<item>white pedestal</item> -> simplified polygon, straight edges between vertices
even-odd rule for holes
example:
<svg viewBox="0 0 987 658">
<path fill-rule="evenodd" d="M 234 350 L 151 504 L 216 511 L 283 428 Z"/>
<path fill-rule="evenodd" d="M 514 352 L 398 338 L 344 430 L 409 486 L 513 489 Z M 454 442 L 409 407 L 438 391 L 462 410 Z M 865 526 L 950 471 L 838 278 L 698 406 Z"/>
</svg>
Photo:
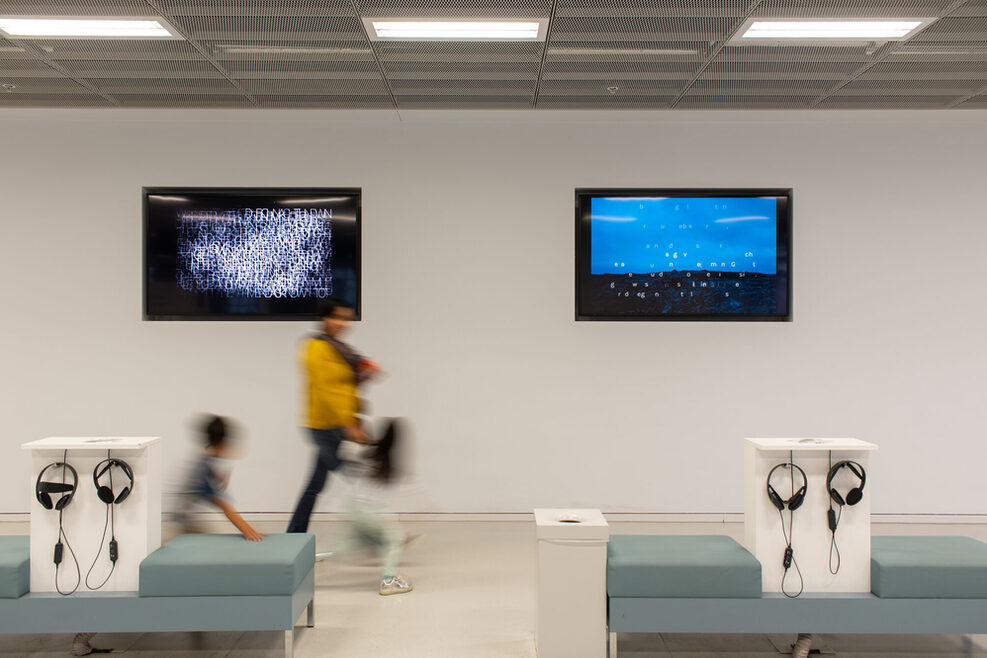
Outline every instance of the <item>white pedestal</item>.
<svg viewBox="0 0 987 658">
<path fill-rule="evenodd" d="M 595 509 L 534 509 L 538 546 L 537 620 L 536 641 L 538 658 L 599 658 L 605 655 L 608 640 L 607 627 L 606 566 L 609 527 L 601 512 Z"/>
<path fill-rule="evenodd" d="M 110 534 L 108 527 L 101 551 L 100 544 L 107 515 L 107 505 L 99 499 L 93 479 L 93 468 L 109 454 L 126 462 L 133 469 L 134 485 L 129 497 L 113 506 L 113 523 L 120 554 L 111 575 L 101 591 L 138 591 L 140 561 L 161 545 L 161 464 L 160 445 L 157 437 L 52 437 L 23 444 L 21 448 L 32 451 L 30 539 L 30 587 L 32 592 L 56 592 L 53 553 L 59 532 L 58 511 L 44 508 L 35 498 L 35 484 L 39 473 L 47 464 L 63 461 L 63 454 L 78 473 L 78 488 L 72 501 L 63 509 L 62 527 L 79 563 L 81 582 L 77 592 L 87 592 L 86 576 L 95 561 L 89 581 L 95 587 L 111 573 L 108 549 Z M 58 571 L 59 587 L 64 591 L 72 590 L 76 582 L 75 563 L 66 545 Z M 113 469 L 113 489 L 118 494 L 123 488 L 119 469 Z M 46 480 L 61 479 L 61 468 L 47 471 Z M 107 485 L 109 480 L 104 475 L 100 484 Z"/>
<path fill-rule="evenodd" d="M 877 449 L 877 445 L 854 439 L 830 438 L 758 439 L 748 438 L 745 442 L 745 546 L 762 564 L 762 584 L 764 592 L 780 592 L 784 570 L 782 563 L 786 545 L 782 531 L 782 517 L 767 495 L 767 478 L 774 465 L 794 459 L 794 463 L 805 471 L 808 480 L 806 497 L 802 506 L 793 512 L 783 509 L 785 531 L 794 515 L 794 535 L 792 541 L 793 555 L 804 578 L 804 592 L 870 592 L 870 495 L 873 483 L 868 480 L 864 487 L 862 500 L 854 506 L 844 506 L 836 535 L 841 561 L 838 574 L 830 574 L 830 549 L 832 538 L 827 516 L 830 505 L 826 482 L 831 463 L 851 459 L 867 469 L 869 452 Z M 790 469 L 778 469 L 772 478 L 772 486 L 784 500 L 792 494 Z M 843 495 L 858 482 L 844 468 L 832 483 Z M 786 592 L 798 592 L 798 575 L 792 567 L 785 582 Z M 800 476 L 796 476 L 795 489 L 801 485 Z"/>
</svg>

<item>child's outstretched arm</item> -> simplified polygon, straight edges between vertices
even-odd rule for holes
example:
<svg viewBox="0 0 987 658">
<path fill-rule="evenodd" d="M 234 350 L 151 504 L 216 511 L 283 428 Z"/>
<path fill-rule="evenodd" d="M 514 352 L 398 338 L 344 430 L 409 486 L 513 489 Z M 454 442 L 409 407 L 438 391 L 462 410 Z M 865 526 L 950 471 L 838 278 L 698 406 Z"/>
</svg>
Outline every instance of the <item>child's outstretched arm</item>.
<svg viewBox="0 0 987 658">
<path fill-rule="evenodd" d="M 226 516 L 236 527 L 247 541 L 262 541 L 266 535 L 258 532 L 248 523 L 242 517 L 229 502 L 222 497 L 218 496 L 213 496 L 208 499 L 223 511 Z"/>
</svg>

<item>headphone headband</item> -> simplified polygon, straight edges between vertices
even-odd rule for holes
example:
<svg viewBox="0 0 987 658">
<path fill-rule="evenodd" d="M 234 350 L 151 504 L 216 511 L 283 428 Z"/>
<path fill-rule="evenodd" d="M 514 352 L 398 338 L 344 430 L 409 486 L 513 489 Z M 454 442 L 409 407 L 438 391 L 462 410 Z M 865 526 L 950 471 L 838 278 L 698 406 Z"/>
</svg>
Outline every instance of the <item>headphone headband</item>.
<svg viewBox="0 0 987 658">
<path fill-rule="evenodd" d="M 800 467 L 792 462 L 782 462 L 772 468 L 767 477 L 766 482 L 767 494 L 772 503 L 781 511 L 786 504 L 792 512 L 803 504 L 807 488 L 808 481 L 805 471 Z M 794 474 L 796 470 L 801 474 L 802 480 L 801 486 L 788 499 L 783 499 L 771 485 L 771 478 L 777 469 L 787 467 L 791 469 L 793 485 L 795 478 Z"/>
<path fill-rule="evenodd" d="M 36 481 L 36 498 L 41 505 L 47 509 L 55 509 L 60 511 L 68 505 L 74 496 L 78 486 L 78 475 L 76 469 L 66 462 L 53 462 L 43 468 Z M 44 480 L 44 476 L 48 471 L 59 467 L 63 467 L 63 476 L 67 471 L 71 476 L 72 483 L 48 481 Z M 64 494 L 56 501 L 52 501 L 50 494 L 59 493 Z"/>
<path fill-rule="evenodd" d="M 134 477 L 132 468 L 125 461 L 115 458 L 110 457 L 97 463 L 93 470 L 93 482 L 99 497 L 105 504 L 117 504 L 122 502 L 129 496 L 133 489 L 134 485 Z M 99 481 L 108 471 L 114 467 L 119 468 L 127 479 L 127 485 L 121 490 L 119 494 L 115 494 L 111 488 L 107 486 L 101 485 Z"/>
<path fill-rule="evenodd" d="M 854 505 L 862 499 L 863 491 L 866 481 L 866 472 L 862 465 L 857 462 L 850 460 L 845 460 L 835 463 L 829 470 L 826 481 L 826 487 L 831 498 L 839 505 Z M 850 489 L 845 498 L 837 491 L 833 487 L 832 483 L 839 471 L 845 468 L 855 475 L 859 481 L 859 485 Z"/>
</svg>

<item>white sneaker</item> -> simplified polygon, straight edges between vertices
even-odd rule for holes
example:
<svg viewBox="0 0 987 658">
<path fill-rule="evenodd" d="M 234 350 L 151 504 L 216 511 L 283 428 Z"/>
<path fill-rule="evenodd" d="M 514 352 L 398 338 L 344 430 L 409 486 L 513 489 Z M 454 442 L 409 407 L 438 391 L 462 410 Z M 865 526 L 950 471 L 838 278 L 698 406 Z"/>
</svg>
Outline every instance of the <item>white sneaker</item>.
<svg viewBox="0 0 987 658">
<path fill-rule="evenodd" d="M 380 595 L 387 595 L 398 594 L 408 592 L 413 589 L 410 583 L 402 575 L 397 575 L 392 578 L 386 578 L 381 581 L 379 592 Z"/>
</svg>

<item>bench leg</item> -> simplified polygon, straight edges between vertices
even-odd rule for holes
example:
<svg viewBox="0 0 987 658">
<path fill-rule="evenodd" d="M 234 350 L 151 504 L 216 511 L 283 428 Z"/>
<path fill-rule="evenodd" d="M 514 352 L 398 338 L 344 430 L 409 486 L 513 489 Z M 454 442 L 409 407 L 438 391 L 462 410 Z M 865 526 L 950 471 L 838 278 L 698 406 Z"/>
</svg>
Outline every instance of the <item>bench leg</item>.
<svg viewBox="0 0 987 658">
<path fill-rule="evenodd" d="M 290 629 L 284 632 L 284 658 L 293 658 L 293 629 Z"/>
<path fill-rule="evenodd" d="M 807 658 L 812 645 L 812 634 L 799 633 L 792 649 L 792 658 Z"/>
<path fill-rule="evenodd" d="M 617 634 L 611 631 L 609 634 L 608 650 L 607 654 L 609 658 L 617 658 Z"/>
<path fill-rule="evenodd" d="M 307 621 L 306 625 L 309 629 L 315 626 L 314 600 L 314 598 L 310 602 L 307 607 Z"/>
</svg>

